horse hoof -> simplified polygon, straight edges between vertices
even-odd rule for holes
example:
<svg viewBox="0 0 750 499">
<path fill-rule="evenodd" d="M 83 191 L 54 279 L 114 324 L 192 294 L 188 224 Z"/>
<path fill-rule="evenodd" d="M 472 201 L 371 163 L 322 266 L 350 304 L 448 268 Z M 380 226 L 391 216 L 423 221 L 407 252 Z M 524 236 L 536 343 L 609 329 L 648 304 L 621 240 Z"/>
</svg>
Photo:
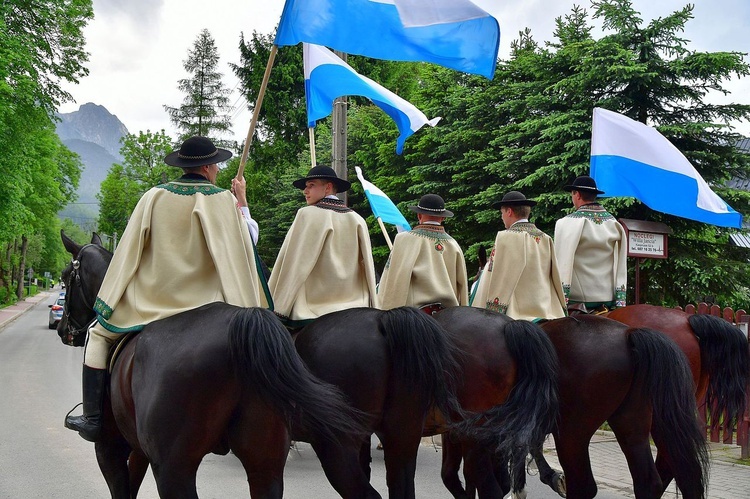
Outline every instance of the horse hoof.
<svg viewBox="0 0 750 499">
<path fill-rule="evenodd" d="M 553 489 L 562 497 L 566 497 L 567 489 L 566 483 L 565 476 L 561 474 L 556 474 L 554 481 L 554 485 Z"/>
</svg>

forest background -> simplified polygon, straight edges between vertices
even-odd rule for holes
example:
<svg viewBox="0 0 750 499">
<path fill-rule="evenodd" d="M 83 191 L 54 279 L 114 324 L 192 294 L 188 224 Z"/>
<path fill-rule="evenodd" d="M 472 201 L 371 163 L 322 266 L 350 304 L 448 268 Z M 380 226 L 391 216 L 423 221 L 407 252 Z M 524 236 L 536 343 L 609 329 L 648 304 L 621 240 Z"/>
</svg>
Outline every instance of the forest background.
<svg viewBox="0 0 750 499">
<path fill-rule="evenodd" d="M 576 7 L 556 21 L 556 29 L 550 41 L 536 41 L 528 30 L 519 34 L 512 44 L 510 58 L 499 61 L 493 81 L 427 64 L 392 62 L 349 56 L 349 65 L 418 106 L 429 117 L 442 116 L 437 128 L 421 130 L 407 141 L 403 156 L 395 155 L 396 125 L 368 100 L 348 99 L 348 160 L 350 180 L 355 166 L 361 166 L 367 178 L 388 194 L 409 219 L 408 208 L 427 192 L 441 194 L 455 215 L 445 226 L 464 249 L 471 275 L 476 268 L 478 247 L 489 248 L 502 224 L 498 213 L 489 206 L 509 190 L 519 190 L 538 201 L 531 218 L 544 231 L 552 234 L 555 220 L 572 211 L 569 194 L 561 189 L 578 175 L 588 173 L 592 109 L 601 106 L 654 126 L 683 152 L 719 195 L 744 216 L 750 213 L 750 192 L 735 187 L 750 178 L 750 155 L 737 147 L 743 139 L 727 123 L 750 120 L 750 106 L 743 104 L 708 104 L 705 98 L 710 91 L 723 92 L 726 81 L 749 76 L 747 54 L 736 52 L 696 52 L 689 49 L 689 41 L 680 37 L 687 23 L 694 22 L 690 4 L 668 16 L 645 23 L 627 0 L 592 1 L 590 8 Z M 250 209 L 260 226 L 259 254 L 271 266 L 303 197 L 290 183 L 310 168 L 301 47 L 283 47 L 276 58 L 245 173 Z M 673 229 L 667 260 L 644 260 L 641 265 L 641 301 L 670 306 L 705 299 L 737 308 L 750 306 L 750 276 L 747 249 L 730 245 L 729 236 L 733 231 L 655 212 L 631 198 L 604 199 L 603 204 L 618 217 L 663 222 Z M 121 165 L 114 165 L 101 189 L 99 230 L 107 234 L 121 234 L 133 205 L 143 191 L 182 172 L 167 168 L 160 159 L 186 136 L 195 132 L 196 121 L 186 120 L 180 138 L 147 131 L 125 137 Z M 0 243 L 20 262 L 16 248 L 25 240 L 39 241 L 39 267 L 60 265 L 59 224 L 51 216 L 77 183 L 74 161 L 56 144 L 46 150 L 44 171 L 48 176 L 53 162 L 59 202 L 23 218 L 0 198 L 0 217 L 16 215 L 14 226 L 0 229 Z M 249 102 L 255 102 L 274 34 L 255 33 L 239 42 L 241 61 L 233 67 Z M 187 97 L 181 106 L 167 109 L 172 117 L 198 116 L 198 109 L 214 109 L 209 129 L 196 129 L 221 141 L 221 83 L 197 108 L 189 78 L 178 82 Z M 349 205 L 369 220 L 376 266 L 382 270 L 389 250 L 356 180 L 348 196 Z M 317 164 L 331 164 L 330 118 L 316 126 Z M 185 63 L 193 78 L 211 71 L 190 71 L 186 63 L 202 56 L 209 70 L 216 51 L 197 49 L 211 46 L 210 33 L 201 33 Z M 33 106 L 37 102 L 52 104 L 67 97 L 46 89 L 42 80 L 34 88 L 48 100 L 26 99 L 42 120 L 49 116 L 47 105 Z M 69 64 L 58 69 L 61 78 L 74 79 L 84 74 L 85 53 L 78 51 Z M 239 164 L 235 157 L 222 171 L 217 184 L 227 188 Z M 33 176 L 20 184 L 24 201 L 39 193 Z M 5 289 L 14 268 L 13 258 L 6 258 Z M 3 105 L 0 118 L 21 127 Z M 630 259 L 629 302 L 633 301 L 633 263 Z M 603 24 L 604 35 L 593 36 L 594 21 Z M 52 1 L 68 8 L 87 2 Z M 85 23 L 85 8 L 74 17 Z"/>
</svg>

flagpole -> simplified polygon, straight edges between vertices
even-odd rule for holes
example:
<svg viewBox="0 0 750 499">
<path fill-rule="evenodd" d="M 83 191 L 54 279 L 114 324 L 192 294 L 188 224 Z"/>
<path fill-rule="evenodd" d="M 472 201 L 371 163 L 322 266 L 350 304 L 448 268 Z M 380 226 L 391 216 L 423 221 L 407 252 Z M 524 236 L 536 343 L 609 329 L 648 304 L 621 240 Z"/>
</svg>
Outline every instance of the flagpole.
<svg viewBox="0 0 750 499">
<path fill-rule="evenodd" d="M 249 151 L 249 149 L 256 126 L 268 82 L 277 51 L 278 47 L 274 44 L 271 49 L 262 82 L 253 112 L 253 114 L 245 142 L 236 177 L 238 179 L 243 177 Z"/>
<path fill-rule="evenodd" d="M 391 250 L 393 246 L 390 237 L 382 220 L 379 216 L 377 220 L 384 235 L 388 246 L 390 251 Z"/>
<path fill-rule="evenodd" d="M 315 140 L 314 127 L 308 127 L 309 137 L 309 142 L 311 161 L 311 166 L 314 167 L 316 166 L 316 157 Z"/>
</svg>

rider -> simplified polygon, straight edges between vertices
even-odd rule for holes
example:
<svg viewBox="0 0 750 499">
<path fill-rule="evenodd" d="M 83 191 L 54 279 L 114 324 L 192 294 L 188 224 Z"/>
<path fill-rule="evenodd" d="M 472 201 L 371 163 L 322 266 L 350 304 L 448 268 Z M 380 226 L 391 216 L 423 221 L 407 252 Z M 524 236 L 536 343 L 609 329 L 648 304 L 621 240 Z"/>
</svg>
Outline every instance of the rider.
<svg viewBox="0 0 750 499">
<path fill-rule="evenodd" d="M 597 189 L 595 180 L 589 176 L 578 176 L 571 185 L 566 185 L 564 189 L 571 192 L 571 198 L 576 211 L 557 221 L 555 227 L 555 249 L 567 303 L 570 309 L 585 311 L 595 310 L 605 311 L 612 308 L 625 306 L 625 300 L 627 277 L 627 241 L 625 231 L 620 223 L 596 201 L 597 195 L 605 193 Z"/>
<path fill-rule="evenodd" d="M 396 236 L 391 253 L 387 262 L 379 286 L 378 295 L 382 309 L 388 309 L 404 306 L 427 307 L 427 311 L 433 313 L 441 308 L 468 305 L 467 276 L 463 252 L 458 244 L 445 230 L 442 225 L 444 219 L 454 216 L 452 212 L 445 209 L 444 200 L 435 193 L 422 196 L 417 206 L 408 206 L 412 211 L 416 212 L 419 224 L 410 231 L 401 233 Z"/>
<path fill-rule="evenodd" d="M 168 165 L 182 168 L 185 174 L 175 181 L 152 188 L 141 197 L 131 216 L 105 276 L 94 306 L 98 321 L 90 330 L 84 356 L 83 375 L 83 416 L 70 416 L 66 418 L 65 426 L 76 431 L 86 440 L 97 441 L 101 428 L 101 414 L 110 346 L 124 333 L 142 330 L 148 323 L 216 301 L 221 301 L 243 307 L 269 306 L 270 300 L 266 294 L 256 266 L 256 257 L 247 224 L 237 206 L 237 200 L 231 192 L 214 186 L 219 164 L 231 158 L 232 152 L 218 148 L 207 138 L 196 136 L 184 141 L 179 150 L 167 155 L 164 160 Z M 242 188 L 242 183 L 234 183 L 234 189 Z"/>
<path fill-rule="evenodd" d="M 494 203 L 492 207 L 500 210 L 506 230 L 498 232 L 494 246 L 487 262 L 472 300 L 472 306 L 504 313 L 514 319 L 551 319 L 565 316 L 564 296 L 558 271 L 552 239 L 528 220 L 532 208 L 537 202 L 525 197 L 520 191 L 510 191 L 499 201 Z"/>
<path fill-rule="evenodd" d="M 293 182 L 294 186 L 303 191 L 308 206 L 299 209 L 284 241 L 270 276 L 269 285 L 273 297 L 276 312 L 289 328 L 301 327 L 324 314 L 339 310 L 357 307 L 377 307 L 375 274 L 368 228 L 363 218 L 344 204 L 335 194 L 349 190 L 351 183 L 338 177 L 332 168 L 325 166 L 316 166 L 309 170 L 308 175 Z"/>
</svg>

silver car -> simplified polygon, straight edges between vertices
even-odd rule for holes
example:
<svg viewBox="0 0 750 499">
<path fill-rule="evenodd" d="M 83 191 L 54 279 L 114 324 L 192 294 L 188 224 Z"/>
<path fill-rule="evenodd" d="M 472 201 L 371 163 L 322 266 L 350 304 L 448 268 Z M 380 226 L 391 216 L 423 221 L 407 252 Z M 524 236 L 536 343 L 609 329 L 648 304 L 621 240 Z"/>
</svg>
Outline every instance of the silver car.
<svg viewBox="0 0 750 499">
<path fill-rule="evenodd" d="M 60 293 L 55 303 L 50 305 L 49 306 L 50 310 L 49 315 L 49 329 L 56 329 L 58 324 L 62 318 L 65 301 L 65 293 Z"/>
</svg>

